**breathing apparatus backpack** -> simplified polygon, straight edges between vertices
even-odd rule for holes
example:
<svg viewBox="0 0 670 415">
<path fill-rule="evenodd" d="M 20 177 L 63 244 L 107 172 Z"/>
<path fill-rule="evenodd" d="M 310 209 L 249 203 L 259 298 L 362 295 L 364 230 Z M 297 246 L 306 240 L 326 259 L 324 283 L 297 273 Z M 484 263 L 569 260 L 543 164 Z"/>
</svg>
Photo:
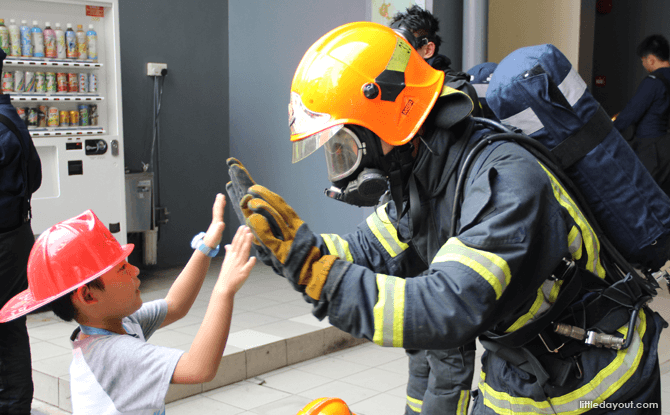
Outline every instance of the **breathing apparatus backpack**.
<svg viewBox="0 0 670 415">
<path fill-rule="evenodd" d="M 576 185 L 607 236 L 626 259 L 642 269 L 658 270 L 670 256 L 670 199 L 659 187 L 628 144 L 613 126 L 610 118 L 588 90 L 584 82 L 565 56 L 554 45 L 546 44 L 523 48 L 511 53 L 499 65 L 492 77 L 487 94 L 487 101 L 502 123 L 517 128 L 549 149 L 567 175 Z"/>
<path fill-rule="evenodd" d="M 658 270 L 667 261 L 670 248 L 670 199 L 658 186 L 627 143 L 613 126 L 610 118 L 588 91 L 586 85 L 567 59 L 555 46 L 547 44 L 519 49 L 501 61 L 492 76 L 486 97 L 491 108 L 501 122 L 480 118 L 474 119 L 498 131 L 480 140 L 466 157 L 460 172 L 452 216 L 451 236 L 455 231 L 466 174 L 486 147 L 497 141 L 514 141 L 528 150 L 555 175 L 578 205 L 596 233 L 601 245 L 601 254 L 608 277 L 606 281 L 578 267 L 569 258 L 555 270 L 553 277 L 563 281 L 558 297 L 548 310 L 518 330 L 503 334 L 488 332 L 479 338 L 486 349 L 536 377 L 537 383 L 543 391 L 549 385 L 563 385 L 575 371 L 576 360 L 570 358 L 589 347 L 608 347 L 622 350 L 629 346 L 639 311 L 656 295 L 658 284 L 651 270 Z M 616 329 L 627 323 L 629 328 L 626 338 L 617 337 Z M 545 339 L 552 336 L 558 339 L 557 349 L 552 351 Z M 555 352 L 566 344 L 565 338 L 577 339 L 561 350 L 561 359 Z M 584 315 L 582 319 L 570 320 L 576 315 Z"/>
</svg>

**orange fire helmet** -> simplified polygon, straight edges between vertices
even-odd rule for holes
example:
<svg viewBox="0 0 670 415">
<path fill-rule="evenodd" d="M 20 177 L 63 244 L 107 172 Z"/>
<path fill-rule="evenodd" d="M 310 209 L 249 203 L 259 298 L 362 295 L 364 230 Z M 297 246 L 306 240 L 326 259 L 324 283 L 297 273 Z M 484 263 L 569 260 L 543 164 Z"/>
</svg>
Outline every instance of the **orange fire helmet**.
<svg viewBox="0 0 670 415">
<path fill-rule="evenodd" d="M 354 415 L 343 400 L 338 398 L 319 398 L 314 400 L 307 405 L 295 415 Z"/>
<path fill-rule="evenodd" d="M 298 66 L 292 82 L 289 107 L 289 124 L 293 146 L 293 162 L 297 162 L 314 152 L 342 129 L 345 124 L 355 124 L 369 129 L 387 143 L 393 145 L 404 145 L 416 135 L 442 91 L 445 73 L 434 69 L 409 45 L 405 39 L 386 26 L 369 22 L 356 22 L 343 25 L 329 32 L 308 49 Z"/>
</svg>

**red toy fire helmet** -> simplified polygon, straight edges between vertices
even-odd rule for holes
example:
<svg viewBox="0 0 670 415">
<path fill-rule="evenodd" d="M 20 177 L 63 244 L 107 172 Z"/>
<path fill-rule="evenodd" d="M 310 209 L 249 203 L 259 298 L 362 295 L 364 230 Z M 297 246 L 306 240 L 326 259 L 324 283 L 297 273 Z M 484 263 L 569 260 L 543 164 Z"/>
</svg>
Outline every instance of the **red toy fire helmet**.
<svg viewBox="0 0 670 415">
<path fill-rule="evenodd" d="M 22 316 L 54 300 L 99 277 L 127 258 L 134 248 L 133 244 L 121 245 L 91 210 L 88 210 L 78 216 L 58 223 L 42 233 L 36 241 L 29 256 L 27 274 L 29 288 L 18 294 L 8 301 L 0 311 L 0 324 Z"/>
</svg>

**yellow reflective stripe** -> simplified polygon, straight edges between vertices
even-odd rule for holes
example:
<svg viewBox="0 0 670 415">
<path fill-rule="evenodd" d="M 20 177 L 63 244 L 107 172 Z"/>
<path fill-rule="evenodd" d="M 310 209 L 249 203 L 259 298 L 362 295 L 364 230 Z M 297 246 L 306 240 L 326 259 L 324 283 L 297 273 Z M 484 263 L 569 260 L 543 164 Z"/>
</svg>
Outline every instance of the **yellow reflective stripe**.
<svg viewBox="0 0 670 415">
<path fill-rule="evenodd" d="M 510 282 L 511 278 L 511 273 L 508 264 L 501 257 L 489 252 L 469 247 L 464 244 L 456 238 L 452 237 L 441 247 L 432 263 L 452 261 L 460 263 L 472 269 L 488 282 L 493 288 L 496 294 L 496 299 L 499 299 L 505 289 Z"/>
<path fill-rule="evenodd" d="M 418 399 L 413 398 L 408 395 L 407 396 L 407 401 L 406 403 L 409 408 L 413 411 L 419 413 L 421 413 L 423 401 Z"/>
<path fill-rule="evenodd" d="M 576 226 L 573 226 L 568 235 L 568 244 L 569 244 L 568 248 L 574 260 L 579 260 L 582 255 L 582 239 L 581 234 Z"/>
<path fill-rule="evenodd" d="M 392 347 L 403 347 L 403 341 L 404 318 L 405 298 L 405 280 L 401 278 L 381 274 L 377 274 L 376 278 L 378 290 L 378 299 L 373 309 L 374 321 L 374 328 L 373 342 L 381 346 Z"/>
<path fill-rule="evenodd" d="M 467 415 L 469 402 L 470 400 L 470 391 L 468 390 L 461 390 L 460 395 L 457 407 L 456 414 L 459 415 Z"/>
<path fill-rule="evenodd" d="M 538 162 L 549 178 L 551 182 L 554 195 L 558 202 L 568 211 L 570 215 L 581 230 L 587 254 L 587 259 L 586 268 L 603 279 L 605 276 L 605 271 L 601 264 L 599 255 L 600 249 L 600 243 L 597 238 L 594 231 L 584 217 L 581 211 L 563 188 L 558 181 L 545 166 Z"/>
<path fill-rule="evenodd" d="M 529 398 L 513 397 L 507 393 L 494 390 L 491 386 L 485 383 L 485 375 L 483 371 L 479 385 L 485 405 L 500 414 L 506 415 L 554 414 L 554 408 L 557 415 L 579 414 L 587 411 L 591 408 L 580 408 L 580 401 L 590 401 L 596 403 L 604 402 L 625 384 L 638 368 L 644 351 L 644 346 L 642 339 L 646 331 L 646 314 L 642 309 L 633 334 L 633 338 L 629 348 L 617 351 L 617 355 L 611 363 L 600 371 L 591 381 L 574 391 L 562 396 L 550 398 L 553 410 L 547 401 L 538 402 Z M 628 329 L 626 325 L 617 330 L 626 336 Z"/>
<path fill-rule="evenodd" d="M 353 257 L 350 251 L 348 242 L 342 238 L 338 235 L 334 234 L 321 234 L 325 244 L 328 249 L 330 254 L 338 256 L 339 258 L 354 263 Z"/>
<path fill-rule="evenodd" d="M 407 249 L 409 245 L 400 241 L 397 236 L 397 232 L 387 215 L 385 209 L 386 205 L 383 205 L 376 210 L 376 212 L 369 216 L 366 221 L 368 226 L 385 249 L 392 258 L 396 256 L 403 251 Z"/>
<path fill-rule="evenodd" d="M 537 315 L 540 310 L 542 305 L 546 303 L 544 294 L 541 286 L 537 291 L 537 295 L 535 300 L 528 312 L 519 317 L 509 328 L 504 331 L 507 333 L 514 331 L 522 327 L 526 324 Z M 550 308 L 549 307 L 548 303 L 545 308 L 546 309 Z"/>
<path fill-rule="evenodd" d="M 411 47 L 404 41 L 399 38 L 397 38 L 395 49 L 385 69 L 404 73 L 409 61 L 411 53 Z"/>
</svg>

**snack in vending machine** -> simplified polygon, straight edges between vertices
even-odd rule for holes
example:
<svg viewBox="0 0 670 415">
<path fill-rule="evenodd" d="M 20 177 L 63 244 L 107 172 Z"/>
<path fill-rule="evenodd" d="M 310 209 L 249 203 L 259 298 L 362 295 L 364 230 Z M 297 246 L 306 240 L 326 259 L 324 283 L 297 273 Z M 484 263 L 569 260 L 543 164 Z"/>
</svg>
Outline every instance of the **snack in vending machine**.
<svg viewBox="0 0 670 415">
<path fill-rule="evenodd" d="M 89 125 L 92 126 L 97 126 L 98 124 L 98 107 L 96 104 L 93 104 L 89 105 Z"/>
<path fill-rule="evenodd" d="M 46 92 L 53 93 L 58 92 L 58 88 L 57 79 L 56 73 L 52 72 L 47 72 L 45 76 L 46 80 Z"/>
<path fill-rule="evenodd" d="M 57 59 L 65 59 L 67 56 L 67 50 L 65 37 L 65 33 L 62 29 L 59 23 L 55 23 L 55 28 L 54 30 L 56 39 L 56 43 Z"/>
<path fill-rule="evenodd" d="M 8 56 L 10 53 L 10 40 L 9 29 L 5 26 L 4 21 L 4 19 L 0 19 L 0 49 L 2 49 Z"/>
<path fill-rule="evenodd" d="M 79 115 L 79 125 L 82 126 L 89 126 L 89 110 L 88 105 L 84 104 L 80 104 L 78 105 Z"/>
<path fill-rule="evenodd" d="M 69 73 L 67 74 L 68 82 L 68 92 L 77 92 L 79 91 L 78 86 L 79 86 L 79 82 L 78 77 L 76 73 Z"/>
<path fill-rule="evenodd" d="M 76 39 L 77 41 L 77 49 L 78 53 L 77 55 L 78 59 L 83 60 L 88 59 L 88 47 L 87 43 L 86 34 L 83 30 L 83 25 L 77 25 Z"/>
<path fill-rule="evenodd" d="M 32 127 L 37 127 L 38 125 L 38 112 L 37 108 L 31 107 L 28 109 L 27 122 L 27 126 Z"/>
<path fill-rule="evenodd" d="M 44 50 L 44 41 L 42 29 L 38 25 L 38 21 L 33 19 L 33 27 L 31 28 L 31 32 L 33 47 L 33 57 L 45 57 Z"/>
<path fill-rule="evenodd" d="M 10 72 L 3 72 L 2 77 L 2 90 L 5 92 L 13 92 L 14 90 L 14 75 Z"/>
<path fill-rule="evenodd" d="M 71 111 L 70 112 L 70 126 L 78 126 L 79 124 L 79 112 L 74 110 L 73 110 Z"/>
<path fill-rule="evenodd" d="M 38 126 L 41 127 L 47 127 L 48 107 L 45 105 L 40 105 L 38 108 Z"/>
<path fill-rule="evenodd" d="M 98 90 L 97 82 L 97 78 L 96 74 L 92 73 L 91 72 L 88 76 L 88 92 L 97 92 Z"/>
<path fill-rule="evenodd" d="M 68 78 L 67 73 L 57 73 L 57 92 L 61 93 L 66 92 L 68 92 Z"/>
<path fill-rule="evenodd" d="M 15 19 L 10 19 L 10 23 L 8 27 L 10 40 L 10 51 L 9 55 L 17 57 L 21 55 L 21 36 L 19 26 L 15 23 Z"/>
<path fill-rule="evenodd" d="M 77 39 L 76 34 L 72 28 L 72 24 L 67 22 L 65 35 L 66 49 L 66 57 L 72 59 L 76 59 L 78 55 L 77 44 Z"/>
<path fill-rule="evenodd" d="M 26 20 L 22 20 L 20 28 L 21 55 L 24 57 L 33 57 L 33 48 L 32 44 L 30 27 L 27 24 Z"/>
<path fill-rule="evenodd" d="M 88 78 L 86 73 L 79 73 L 78 75 L 77 73 L 78 79 L 78 84 L 79 92 L 82 93 L 88 92 L 88 85 L 87 78 Z"/>
<path fill-rule="evenodd" d="M 35 75 L 35 92 L 39 93 L 43 93 L 47 92 L 46 81 L 46 77 L 44 72 L 36 72 Z"/>
<path fill-rule="evenodd" d="M 55 32 L 51 27 L 49 22 L 45 22 L 45 28 L 43 32 L 44 40 L 45 57 L 50 58 L 57 58 L 57 51 L 56 36 Z"/>
<path fill-rule="evenodd" d="M 59 111 L 57 107 L 52 106 L 48 108 L 47 125 L 47 126 L 52 127 L 57 127 L 59 124 Z"/>
<path fill-rule="evenodd" d="M 23 122 L 27 124 L 27 108 L 23 107 L 17 107 L 16 110 L 19 117 Z"/>
<path fill-rule="evenodd" d="M 24 91 L 30 93 L 36 92 L 35 91 L 35 73 L 31 71 L 25 71 L 24 76 Z"/>
<path fill-rule="evenodd" d="M 25 89 L 24 79 L 24 75 L 23 71 L 14 71 L 14 91 L 17 92 L 23 92 Z"/>
<path fill-rule="evenodd" d="M 61 111 L 60 112 L 60 127 L 69 127 L 70 125 L 70 112 L 68 111 L 63 110 Z"/>
</svg>

